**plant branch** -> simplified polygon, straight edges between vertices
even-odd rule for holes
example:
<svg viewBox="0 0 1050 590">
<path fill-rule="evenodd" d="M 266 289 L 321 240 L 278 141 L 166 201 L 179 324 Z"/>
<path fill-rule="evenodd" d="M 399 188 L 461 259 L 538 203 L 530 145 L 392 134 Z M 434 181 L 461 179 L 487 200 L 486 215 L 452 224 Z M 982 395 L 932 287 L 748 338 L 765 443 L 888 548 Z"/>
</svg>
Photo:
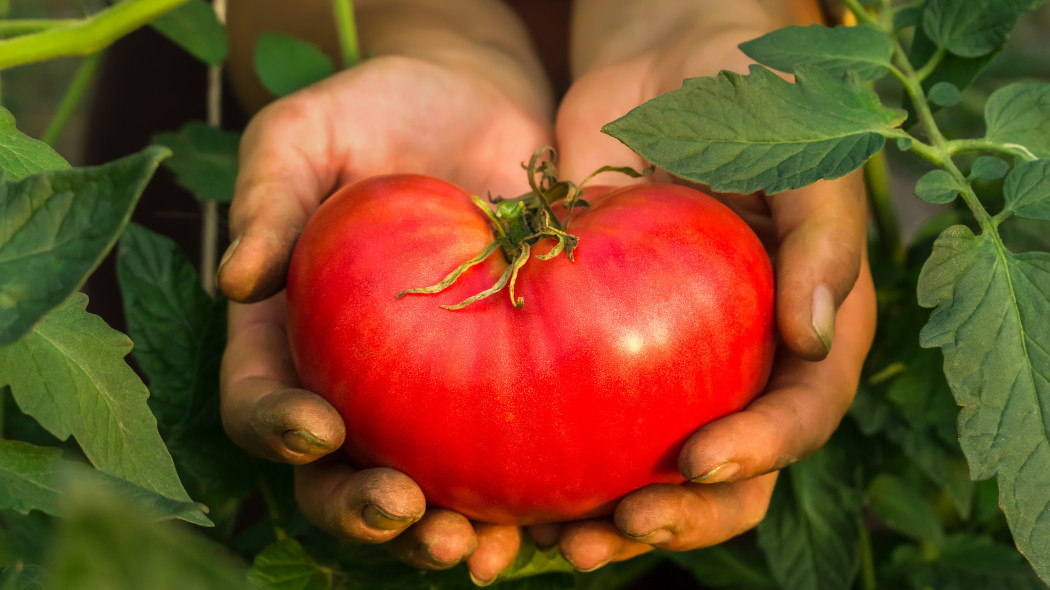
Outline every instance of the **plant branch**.
<svg viewBox="0 0 1050 590">
<path fill-rule="evenodd" d="M 945 49 L 941 47 L 938 47 L 935 52 L 923 67 L 915 73 L 920 81 L 925 80 L 933 72 L 943 59 L 946 53 Z"/>
<path fill-rule="evenodd" d="M 899 225 L 890 187 L 885 148 L 869 159 L 863 169 L 864 176 L 869 202 L 874 215 L 875 222 L 883 249 L 897 265 L 904 265 L 906 252 L 901 236 Z"/>
<path fill-rule="evenodd" d="M 216 281 L 220 224 L 219 204 L 212 200 L 204 200 L 203 205 L 201 236 L 200 277 L 203 290 L 210 296 L 214 296 L 216 291 Z M 216 128 L 221 127 L 222 77 L 222 65 L 209 67 L 208 74 L 207 101 L 207 119 L 210 126 Z M 225 26 L 226 19 L 226 0 L 214 0 L 212 5 L 218 21 Z"/>
<path fill-rule="evenodd" d="M 343 68 L 348 69 L 357 65 L 360 60 L 360 56 L 355 17 L 352 0 L 333 0 L 333 6 L 342 54 Z"/>
<path fill-rule="evenodd" d="M 77 19 L 12 19 L 10 20 L 0 20 L 0 39 L 7 39 L 13 37 L 41 32 L 47 30 L 67 27 L 75 25 L 79 22 Z"/>
<path fill-rule="evenodd" d="M 62 98 L 57 110 L 48 127 L 42 135 L 41 140 L 48 144 L 53 146 L 89 87 L 90 83 L 105 51 L 99 51 L 89 56 L 81 63 Z"/>
<path fill-rule="evenodd" d="M 875 18 L 856 0 L 844 0 L 844 3 L 854 15 L 859 22 L 879 27 L 879 24 Z"/>
<path fill-rule="evenodd" d="M 66 56 L 86 55 L 98 52 L 126 34 L 150 22 L 156 18 L 185 3 L 188 0 L 125 0 L 85 18 L 74 21 L 67 25 L 0 41 L 0 69 Z"/>
<path fill-rule="evenodd" d="M 1004 144 L 984 139 L 964 139 L 960 140 L 952 140 L 948 141 L 948 149 L 952 155 L 963 152 L 989 152 L 1011 157 L 1020 157 L 1028 161 L 1038 159 L 1035 155 L 1024 146 L 1017 144 Z"/>
</svg>

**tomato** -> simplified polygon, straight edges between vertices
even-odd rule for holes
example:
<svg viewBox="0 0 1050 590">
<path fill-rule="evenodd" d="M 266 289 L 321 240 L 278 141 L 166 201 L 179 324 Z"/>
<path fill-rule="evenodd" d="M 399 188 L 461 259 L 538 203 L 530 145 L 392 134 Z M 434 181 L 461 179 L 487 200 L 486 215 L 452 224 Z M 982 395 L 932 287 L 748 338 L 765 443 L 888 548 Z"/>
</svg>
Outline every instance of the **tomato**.
<svg viewBox="0 0 1050 590">
<path fill-rule="evenodd" d="M 722 203 L 691 188 L 643 183 L 620 189 L 587 189 L 588 208 L 576 208 L 568 231 L 580 239 L 571 260 L 563 255 L 546 260 L 530 259 L 517 276 L 514 294 L 524 300 L 520 310 L 501 292 L 454 311 L 440 308 L 492 287 L 509 264 L 498 251 L 463 273 L 451 287 L 435 295 L 396 296 L 405 289 L 435 283 L 494 240 L 487 218 L 464 190 L 440 180 L 415 174 L 375 177 L 343 188 L 323 203 L 304 230 L 296 246 L 288 280 L 288 331 L 294 361 L 303 386 L 327 398 L 346 419 L 346 450 L 356 466 L 392 466 L 414 478 L 431 504 L 452 509 L 478 521 L 526 525 L 608 514 L 622 495 L 653 482 L 684 482 L 676 467 L 681 444 L 701 425 L 744 407 L 765 385 L 773 355 L 773 279 L 769 258 L 751 229 Z M 542 255 L 555 241 L 542 239 L 532 250 Z"/>
</svg>

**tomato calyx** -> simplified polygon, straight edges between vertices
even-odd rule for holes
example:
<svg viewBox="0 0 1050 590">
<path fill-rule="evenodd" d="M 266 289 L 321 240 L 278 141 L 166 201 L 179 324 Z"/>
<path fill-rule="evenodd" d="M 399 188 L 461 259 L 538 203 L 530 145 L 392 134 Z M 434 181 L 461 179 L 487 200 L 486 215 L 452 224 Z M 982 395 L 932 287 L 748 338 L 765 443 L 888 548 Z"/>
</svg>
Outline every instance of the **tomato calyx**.
<svg viewBox="0 0 1050 590">
<path fill-rule="evenodd" d="M 488 217 L 494 238 L 479 254 L 463 263 L 438 283 L 427 287 L 407 289 L 395 296 L 399 299 L 410 293 L 433 294 L 442 291 L 452 285 L 464 271 L 488 258 L 497 249 L 501 250 L 508 264 L 507 269 L 493 286 L 458 303 L 440 307 L 451 310 L 458 310 L 507 288 L 512 305 L 520 310 L 524 305 L 524 298 L 515 296 L 514 292 L 518 271 L 532 258 L 531 247 L 543 238 L 556 240 L 555 246 L 545 254 L 534 256 L 540 260 L 549 260 L 564 252 L 571 262 L 579 239 L 566 231 L 575 207 L 590 205 L 583 198 L 583 185 L 597 174 L 604 172 L 619 172 L 635 178 L 651 174 L 653 167 L 640 171 L 627 167 L 605 166 L 590 174 L 578 184 L 559 179 L 554 162 L 556 155 L 554 148 L 545 146 L 536 150 L 527 165 L 523 165 L 527 173 L 531 191 L 514 198 L 490 197 L 488 203 L 476 196 L 472 196 L 473 201 Z M 565 212 L 563 222 L 553 210 L 557 203 Z M 495 212 L 489 204 L 495 204 Z"/>
</svg>

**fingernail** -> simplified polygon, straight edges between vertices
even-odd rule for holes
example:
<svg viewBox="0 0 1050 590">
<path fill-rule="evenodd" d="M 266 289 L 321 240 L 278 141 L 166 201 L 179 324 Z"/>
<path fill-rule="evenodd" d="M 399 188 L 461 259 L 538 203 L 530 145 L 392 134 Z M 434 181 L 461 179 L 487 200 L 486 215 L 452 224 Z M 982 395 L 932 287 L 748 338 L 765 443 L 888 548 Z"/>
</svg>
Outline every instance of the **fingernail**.
<svg viewBox="0 0 1050 590">
<path fill-rule="evenodd" d="M 586 569 L 584 569 L 574 566 L 579 572 L 583 573 L 587 573 L 595 571 L 608 564 L 608 560 L 603 561 L 596 565 Z"/>
<path fill-rule="evenodd" d="M 741 470 L 741 466 L 737 463 L 733 462 L 727 462 L 719 465 L 699 476 L 690 479 L 696 483 L 720 483 L 728 481 L 738 474 Z"/>
<path fill-rule="evenodd" d="M 491 585 L 495 580 L 495 578 L 483 579 L 477 577 L 473 572 L 469 572 L 470 579 L 475 585 L 481 587 L 485 587 Z"/>
<path fill-rule="evenodd" d="M 333 445 L 322 440 L 306 430 L 288 430 L 282 436 L 285 445 L 294 452 L 302 454 L 320 454 L 329 452 L 334 449 Z"/>
<path fill-rule="evenodd" d="M 673 538 L 673 534 L 668 528 L 659 528 L 645 534 L 636 536 L 624 533 L 624 535 L 638 542 L 653 545 L 658 545 L 669 541 Z"/>
<path fill-rule="evenodd" d="M 811 322 L 814 329 L 824 346 L 826 352 L 830 353 L 835 326 L 835 308 L 833 295 L 828 287 L 822 284 L 814 290 L 811 313 Z"/>
<path fill-rule="evenodd" d="M 218 271 L 221 272 L 222 269 L 232 256 L 239 245 L 242 239 L 236 238 L 228 247 L 220 260 L 218 267 Z"/>
<path fill-rule="evenodd" d="M 415 520 L 410 516 L 399 516 L 390 514 L 374 504 L 367 504 L 362 511 L 362 519 L 369 527 L 379 530 L 396 530 L 405 526 Z"/>
<path fill-rule="evenodd" d="M 457 557 L 450 560 L 446 560 L 438 558 L 431 552 L 429 547 L 424 545 L 419 547 L 424 559 L 433 565 L 440 568 L 446 568 L 459 563 L 462 559 L 461 557 Z"/>
</svg>

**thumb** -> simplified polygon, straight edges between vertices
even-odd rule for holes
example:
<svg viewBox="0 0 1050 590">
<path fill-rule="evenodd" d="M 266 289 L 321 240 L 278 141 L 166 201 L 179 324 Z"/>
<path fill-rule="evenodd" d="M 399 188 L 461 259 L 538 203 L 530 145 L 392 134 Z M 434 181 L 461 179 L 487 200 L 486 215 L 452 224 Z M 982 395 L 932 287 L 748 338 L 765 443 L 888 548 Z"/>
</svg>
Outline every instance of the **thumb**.
<svg viewBox="0 0 1050 590">
<path fill-rule="evenodd" d="M 776 257 L 777 297 L 776 311 L 779 331 L 785 343 L 793 352 L 809 360 L 821 360 L 831 349 L 837 309 L 852 289 L 859 273 L 866 236 L 865 231 L 866 209 L 862 179 L 858 173 L 833 181 L 822 181 L 804 188 L 770 197 L 770 206 L 779 241 Z"/>
<path fill-rule="evenodd" d="M 238 176 L 230 212 L 231 243 L 220 263 L 217 280 L 219 287 L 229 299 L 239 302 L 254 302 L 267 298 L 283 288 L 294 244 L 307 220 L 325 196 L 333 189 L 337 179 L 332 159 L 330 130 L 324 122 L 324 109 L 311 107 L 311 94 L 304 92 L 276 102 L 259 112 L 246 129 L 240 147 Z"/>
</svg>

